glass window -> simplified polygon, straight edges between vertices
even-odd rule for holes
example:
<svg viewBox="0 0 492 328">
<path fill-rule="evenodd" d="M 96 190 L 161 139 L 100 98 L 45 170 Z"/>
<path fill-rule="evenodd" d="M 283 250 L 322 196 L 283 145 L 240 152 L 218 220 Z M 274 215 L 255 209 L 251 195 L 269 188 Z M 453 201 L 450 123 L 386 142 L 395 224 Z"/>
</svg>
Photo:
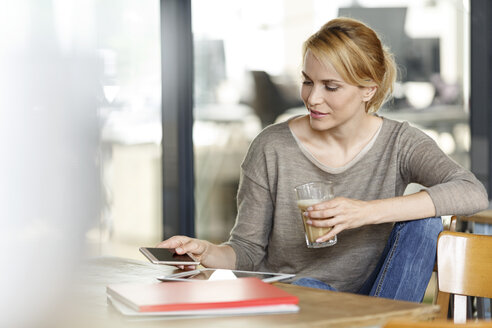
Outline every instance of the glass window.
<svg viewBox="0 0 492 328">
<path fill-rule="evenodd" d="M 96 46 L 101 67 L 100 84 L 102 91 L 99 110 L 101 129 L 101 167 L 103 194 L 103 210 L 100 225 L 88 233 L 89 240 L 94 241 L 93 245 L 99 247 L 95 252 L 106 254 L 139 257 L 138 246 L 153 245 L 162 239 L 162 233 L 161 130 L 160 13 L 158 0 L 102 0 L 94 2 L 93 16 L 96 22 Z"/>
<path fill-rule="evenodd" d="M 375 1 L 325 1 L 321 0 L 303 1 L 228 1 L 224 0 L 202 1 L 194 0 L 192 9 L 195 56 L 195 118 L 194 129 L 195 165 L 196 229 L 198 237 L 216 241 L 226 240 L 236 214 L 235 199 L 241 162 L 252 139 L 264 126 L 305 112 L 299 94 L 302 42 L 325 22 L 338 16 L 347 16 L 360 19 L 378 31 L 384 42 L 396 56 L 400 74 L 393 99 L 380 110 L 381 115 L 400 120 L 405 120 L 421 128 L 436 140 L 444 151 L 464 166 L 469 167 L 470 132 L 468 123 L 469 67 L 468 25 L 469 15 L 468 1 L 423 0 Z"/>
</svg>

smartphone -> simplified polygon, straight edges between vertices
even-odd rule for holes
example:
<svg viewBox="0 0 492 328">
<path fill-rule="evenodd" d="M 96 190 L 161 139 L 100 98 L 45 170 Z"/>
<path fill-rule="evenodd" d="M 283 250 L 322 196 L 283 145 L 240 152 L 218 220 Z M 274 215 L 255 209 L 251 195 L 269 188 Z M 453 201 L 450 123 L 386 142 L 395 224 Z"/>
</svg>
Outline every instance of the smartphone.
<svg viewBox="0 0 492 328">
<path fill-rule="evenodd" d="M 178 265 L 197 265 L 201 263 L 195 260 L 187 254 L 180 255 L 175 253 L 174 249 L 143 247 L 138 248 L 151 262 L 155 264 Z"/>
</svg>

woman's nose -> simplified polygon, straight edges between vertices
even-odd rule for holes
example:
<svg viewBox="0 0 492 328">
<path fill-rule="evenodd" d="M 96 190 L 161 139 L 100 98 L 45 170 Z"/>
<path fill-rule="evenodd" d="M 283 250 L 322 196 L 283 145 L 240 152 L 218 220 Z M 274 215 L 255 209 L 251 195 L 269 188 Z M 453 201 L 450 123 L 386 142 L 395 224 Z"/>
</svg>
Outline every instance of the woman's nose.
<svg viewBox="0 0 492 328">
<path fill-rule="evenodd" d="M 307 99 L 308 105 L 313 106 L 317 105 L 321 103 L 322 103 L 322 94 L 320 88 L 316 86 L 313 86 L 310 91 Z"/>
</svg>

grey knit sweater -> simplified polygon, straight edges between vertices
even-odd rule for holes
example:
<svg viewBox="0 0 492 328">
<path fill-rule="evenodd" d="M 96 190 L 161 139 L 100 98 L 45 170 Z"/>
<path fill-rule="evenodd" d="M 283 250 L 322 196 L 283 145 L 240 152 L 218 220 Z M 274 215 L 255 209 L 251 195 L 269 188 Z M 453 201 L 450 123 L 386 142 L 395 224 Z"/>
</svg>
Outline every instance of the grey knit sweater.
<svg viewBox="0 0 492 328">
<path fill-rule="evenodd" d="M 381 254 L 393 225 L 389 223 L 363 226 L 359 228 L 344 231 L 338 235 L 338 242 L 335 246 L 312 250 L 306 247 L 300 213 L 296 205 L 294 187 L 307 182 L 329 180 L 335 182 L 335 196 L 364 200 L 384 199 L 403 195 L 406 186 L 413 181 L 424 186 L 435 204 L 436 216 L 456 214 L 471 214 L 488 207 L 487 195 L 483 186 L 473 175 L 446 156 L 431 138 L 410 125 L 383 118 L 383 123 L 378 133 L 356 158 L 342 168 L 330 168 L 317 161 L 295 138 L 286 122 L 267 127 L 253 141 L 243 162 L 238 193 L 238 215 L 228 243 L 236 251 L 236 269 L 296 273 L 296 278 L 305 276 L 319 279 L 342 291 L 356 292 L 372 272 Z"/>
</svg>

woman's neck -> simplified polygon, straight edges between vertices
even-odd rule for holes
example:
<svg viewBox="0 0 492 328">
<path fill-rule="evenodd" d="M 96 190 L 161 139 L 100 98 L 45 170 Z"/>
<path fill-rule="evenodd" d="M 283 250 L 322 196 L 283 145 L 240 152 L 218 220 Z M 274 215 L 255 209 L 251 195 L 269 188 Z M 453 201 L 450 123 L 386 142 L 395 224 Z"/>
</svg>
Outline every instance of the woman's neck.
<svg viewBox="0 0 492 328">
<path fill-rule="evenodd" d="M 323 143 L 328 145 L 335 144 L 342 148 L 350 148 L 355 145 L 361 144 L 361 143 L 365 144 L 370 141 L 381 125 L 382 121 L 380 117 L 364 113 L 364 114 L 352 119 L 346 123 L 330 129 L 321 131 L 312 129 L 309 123 L 309 117 L 307 117 L 305 128 L 307 133 L 305 135 L 309 136 L 309 139 L 313 139 L 318 142 Z"/>
<path fill-rule="evenodd" d="M 310 124 L 308 116 L 298 118 L 289 123 L 290 128 L 299 140 L 317 160 L 326 165 L 332 167 L 340 167 L 351 161 L 373 138 L 379 129 L 382 123 L 382 118 L 372 115 L 363 113 L 366 115 L 359 120 L 351 120 L 348 124 L 344 124 L 331 129 L 321 131 L 313 129 Z"/>
</svg>

